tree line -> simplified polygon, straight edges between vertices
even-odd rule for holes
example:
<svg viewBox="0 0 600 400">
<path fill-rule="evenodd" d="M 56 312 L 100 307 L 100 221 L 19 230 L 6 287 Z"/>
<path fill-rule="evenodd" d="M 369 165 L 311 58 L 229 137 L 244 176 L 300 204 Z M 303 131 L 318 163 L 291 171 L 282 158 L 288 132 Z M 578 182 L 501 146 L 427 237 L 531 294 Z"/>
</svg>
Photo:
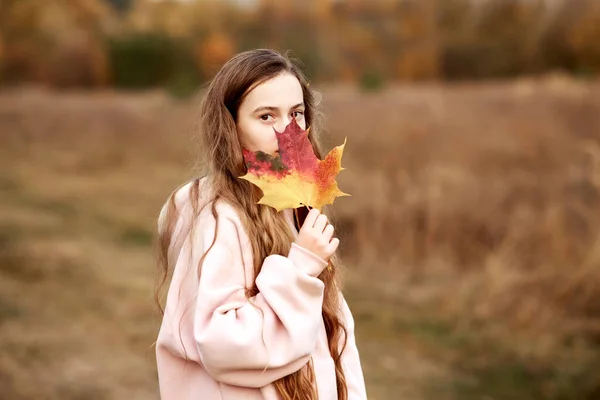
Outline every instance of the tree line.
<svg viewBox="0 0 600 400">
<path fill-rule="evenodd" d="M 195 2 L 132 0 L 3 0 L 0 4 L 0 84 L 10 85 L 25 82 L 37 82 L 56 87 L 103 87 L 140 88 L 162 86 L 183 92 L 209 79 L 218 67 L 235 52 L 254 47 L 269 47 L 284 51 L 289 50 L 302 61 L 311 79 L 318 81 L 354 81 L 366 87 L 375 87 L 385 81 L 472 80 L 507 78 L 527 74 L 537 74 L 559 70 L 582 77 L 597 76 L 600 66 L 600 3 L 592 0 L 547 1 L 491 0 L 484 2 L 465 0 L 348 0 L 342 1 L 308 0 L 304 2 L 257 0 L 251 6 L 231 1 L 199 0 Z"/>
</svg>

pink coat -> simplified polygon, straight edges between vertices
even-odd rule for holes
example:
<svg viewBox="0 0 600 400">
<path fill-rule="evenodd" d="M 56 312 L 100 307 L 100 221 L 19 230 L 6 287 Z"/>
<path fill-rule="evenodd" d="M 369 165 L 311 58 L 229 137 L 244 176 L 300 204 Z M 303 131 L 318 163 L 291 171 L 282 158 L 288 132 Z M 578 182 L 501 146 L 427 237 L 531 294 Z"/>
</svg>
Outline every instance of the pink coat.
<svg viewBox="0 0 600 400">
<path fill-rule="evenodd" d="M 300 369 L 312 358 L 320 400 L 337 400 L 334 364 L 329 352 L 322 312 L 324 283 L 316 277 L 326 262 L 305 249 L 293 244 L 288 256 L 272 255 L 266 258 L 261 271 L 255 278 L 260 293 L 249 299 L 244 295 L 253 280 L 252 254 L 249 239 L 235 210 L 226 204 L 218 204 L 218 235 L 215 243 L 203 262 L 199 281 L 197 268 L 201 257 L 212 243 L 217 224 L 209 207 L 205 207 L 197 220 L 195 229 L 190 233 L 191 206 L 188 194 L 189 184 L 176 191 L 175 200 L 180 214 L 169 253 L 169 261 L 174 269 L 165 307 L 165 313 L 156 344 L 156 352 L 160 392 L 162 400 L 280 400 L 272 382 Z M 347 303 L 340 292 L 340 308 L 349 336 L 342 359 L 350 400 L 367 399 L 364 379 L 354 335 L 354 321 Z M 291 210 L 284 210 L 291 229 L 297 235 Z M 159 219 L 159 230 L 164 222 L 166 207 L 162 209 Z"/>
</svg>

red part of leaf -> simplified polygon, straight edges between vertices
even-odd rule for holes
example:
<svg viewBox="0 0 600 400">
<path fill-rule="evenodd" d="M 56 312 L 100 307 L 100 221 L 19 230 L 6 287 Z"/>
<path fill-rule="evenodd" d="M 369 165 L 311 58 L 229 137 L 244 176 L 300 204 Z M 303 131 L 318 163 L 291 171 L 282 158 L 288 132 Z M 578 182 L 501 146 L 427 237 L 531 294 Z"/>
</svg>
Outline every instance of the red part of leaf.
<svg viewBox="0 0 600 400">
<path fill-rule="evenodd" d="M 279 153 L 283 163 L 288 168 L 299 172 L 310 173 L 316 170 L 318 159 L 315 155 L 311 144 L 308 138 L 307 131 L 303 130 L 297 123 L 294 118 L 291 123 L 281 133 L 276 132 L 277 139 L 279 144 Z"/>
<path fill-rule="evenodd" d="M 263 190 L 264 197 L 258 203 L 270 205 L 278 210 L 285 208 L 312 207 L 320 209 L 323 205 L 332 203 L 336 197 L 349 195 L 340 191 L 335 180 L 336 175 L 341 171 L 341 159 L 345 143 L 335 148 L 322 160 L 318 160 L 308 136 L 308 131 L 302 129 L 294 119 L 282 132 L 275 132 L 279 147 L 279 154 L 274 157 L 261 152 L 252 152 L 247 150 L 243 152 L 248 171 L 242 178 L 253 183 Z"/>
</svg>

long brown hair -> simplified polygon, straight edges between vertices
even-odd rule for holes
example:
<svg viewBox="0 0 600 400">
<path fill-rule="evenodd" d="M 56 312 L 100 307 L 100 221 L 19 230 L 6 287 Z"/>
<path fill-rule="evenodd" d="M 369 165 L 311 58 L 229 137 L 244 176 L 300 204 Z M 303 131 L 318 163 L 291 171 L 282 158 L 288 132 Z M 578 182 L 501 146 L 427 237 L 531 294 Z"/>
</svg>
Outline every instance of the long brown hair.
<svg viewBox="0 0 600 400">
<path fill-rule="evenodd" d="M 256 204 L 262 194 L 258 188 L 239 177 L 247 173 L 236 125 L 238 109 L 245 95 L 257 85 L 282 73 L 290 73 L 299 80 L 303 90 L 306 124 L 310 126 L 309 139 L 318 158 L 322 158 L 322 152 L 318 143 L 319 121 L 315 97 L 299 67 L 290 58 L 272 50 L 260 49 L 239 53 L 225 64 L 210 83 L 202 101 L 199 123 L 200 138 L 207 183 L 212 194 L 210 201 L 213 215 L 217 218 L 216 201 L 225 201 L 236 209 L 251 240 L 254 264 L 254 277 L 260 272 L 263 260 L 271 254 L 288 255 L 293 237 L 281 214 L 270 207 Z M 328 339 L 329 350 L 335 364 L 338 400 L 347 400 L 347 387 L 341 361 L 341 353 L 345 349 L 347 333 L 340 317 L 339 291 L 341 287 L 335 272 L 340 268 L 338 259 L 335 254 L 330 261 L 332 268 L 325 269 L 319 277 L 325 284 L 322 312 Z M 317 400 L 313 367 L 310 362 L 298 371 L 278 380 L 274 384 L 283 400 Z M 158 294 L 169 274 L 168 255 L 176 218 L 174 197 L 172 195 L 163 229 L 158 236 L 160 274 L 156 297 L 162 314 Z M 199 203 L 199 178 L 191 186 L 190 193 L 191 201 L 194 206 Z M 306 216 L 306 209 L 298 209 L 295 213 L 296 226 L 300 228 Z M 252 297 L 259 292 L 254 282 L 247 289 L 247 296 Z M 201 210 L 194 208 L 196 214 Z"/>
</svg>

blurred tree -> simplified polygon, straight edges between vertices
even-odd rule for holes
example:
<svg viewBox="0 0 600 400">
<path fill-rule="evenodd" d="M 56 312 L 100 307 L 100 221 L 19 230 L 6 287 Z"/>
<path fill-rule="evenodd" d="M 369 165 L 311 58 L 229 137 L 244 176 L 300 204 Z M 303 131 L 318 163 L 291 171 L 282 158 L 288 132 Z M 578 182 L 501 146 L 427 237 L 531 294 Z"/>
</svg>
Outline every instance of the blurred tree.
<svg viewBox="0 0 600 400">
<path fill-rule="evenodd" d="M 321 51 L 317 38 L 320 32 L 316 11 L 325 12 L 324 7 L 316 0 L 308 0 L 304 2 L 285 2 L 274 0 L 260 0 L 255 12 L 256 22 L 262 26 L 263 39 L 257 43 L 257 47 L 267 47 L 276 49 L 283 52 L 290 51 L 292 56 L 300 60 L 309 79 L 314 79 L 317 75 L 321 66 Z M 328 0 L 322 0 L 324 4 Z"/>
<path fill-rule="evenodd" d="M 451 79 L 478 79 L 513 76 L 533 69 L 534 52 L 537 42 L 536 28 L 543 11 L 543 1 L 533 0 L 525 2 L 518 0 L 495 0 L 471 4 L 466 0 L 440 0 L 439 4 L 441 13 L 440 37 L 443 42 L 443 68 L 445 77 Z"/>
<path fill-rule="evenodd" d="M 338 74 L 343 79 L 362 82 L 368 82 L 383 81 L 383 76 L 387 75 L 385 57 L 382 47 L 385 48 L 386 42 L 381 34 L 381 27 L 390 25 L 380 18 L 383 13 L 378 12 L 379 3 L 370 3 L 355 1 L 348 2 L 337 2 L 332 5 L 331 19 L 328 32 L 332 38 L 328 52 L 332 52 Z"/>
<path fill-rule="evenodd" d="M 237 50 L 236 36 L 243 37 L 240 27 L 245 26 L 248 20 L 246 11 L 231 4 L 213 0 L 194 2 L 135 0 L 124 19 L 124 25 L 120 37 L 113 38 L 113 45 L 121 42 L 112 52 L 114 70 L 120 70 L 128 65 L 140 64 L 135 68 L 149 70 L 145 60 L 152 52 L 156 58 L 166 57 L 163 44 L 167 42 L 173 47 L 169 66 L 164 65 L 153 72 L 149 71 L 143 81 L 131 83 L 142 87 L 147 84 L 166 85 L 180 94 L 188 94 L 202 80 L 212 76 L 217 68 Z M 114 73 L 127 78 L 119 79 L 122 85 L 134 78 L 124 71 Z M 129 57 L 121 46 L 128 48 L 136 57 Z M 168 76 L 162 76 L 157 70 L 166 71 Z M 149 44 L 153 41 L 157 41 L 154 46 Z"/>
<path fill-rule="evenodd" d="M 165 85 L 174 72 L 175 48 L 173 43 L 168 37 L 158 34 L 147 34 L 141 33 L 124 37 L 113 38 L 110 42 L 111 80 L 114 85 L 121 88 L 136 89 Z"/>
<path fill-rule="evenodd" d="M 57 0 L 50 2 L 39 0 L 18 1 L 9 0 L 2 3 L 0 36 L 6 38 L 4 65 L 4 78 L 8 81 L 19 81 L 23 80 L 41 82 L 53 86 L 96 86 L 104 83 L 106 76 L 106 59 L 103 47 L 103 36 L 111 21 L 110 8 L 101 0 Z"/>
<path fill-rule="evenodd" d="M 430 0 L 386 0 L 371 2 L 354 0 L 347 2 L 335 2 L 332 7 L 329 33 L 336 39 L 332 43 L 332 49 L 335 53 L 336 65 L 341 67 L 342 75 L 354 79 L 360 78 L 360 82 L 371 82 L 388 79 L 418 80 L 435 78 L 438 74 L 438 54 L 436 32 L 435 4 Z M 374 75 L 379 75 L 378 79 L 374 81 Z"/>
<path fill-rule="evenodd" d="M 4 82 L 10 82 L 19 81 L 25 79 L 32 79 L 35 74 L 34 67 L 37 56 L 34 49 L 43 47 L 42 39 L 39 29 L 35 28 L 40 25 L 40 9 L 37 4 L 30 2 L 20 2 L 17 0 L 7 0 L 0 2 L 0 35 L 6 43 L 3 53 L 2 68 L 2 77 Z"/>
<path fill-rule="evenodd" d="M 578 32 L 578 25 L 587 12 L 587 7 L 591 3 L 586 0 L 575 0 L 568 2 L 558 2 L 547 14 L 543 32 L 540 38 L 538 47 L 540 63 L 542 61 L 544 70 L 561 70 L 567 72 L 576 72 L 579 68 L 581 54 L 576 54 L 574 47 L 574 43 L 583 43 L 578 39 L 572 40 L 579 36 L 576 32 Z"/>
<path fill-rule="evenodd" d="M 392 63 L 395 67 L 394 77 L 401 80 L 409 80 L 414 81 L 435 79 L 439 76 L 440 62 L 437 27 L 436 22 L 436 3 L 431 0 L 404 0 L 395 5 L 393 12 L 398 21 L 398 28 L 394 33 L 395 42 L 398 49 L 396 59 Z M 389 52 L 394 54 L 393 50 Z"/>
<path fill-rule="evenodd" d="M 132 3 L 132 0 L 104 0 L 117 10 L 121 12 L 124 12 L 128 10 Z"/>
<path fill-rule="evenodd" d="M 481 75 L 496 76 L 512 76 L 529 72 L 529 65 L 533 62 L 532 58 L 535 57 L 536 37 L 536 28 L 542 16 L 544 0 L 533 0 L 524 2 L 519 0 L 497 0 L 493 2 L 486 3 L 477 8 L 474 16 L 475 30 L 475 36 L 489 50 L 485 53 L 488 57 L 483 59 L 482 63 L 487 72 L 482 72 Z"/>
<path fill-rule="evenodd" d="M 351 80 L 355 82 L 383 82 L 387 79 L 424 80 L 443 76 L 448 79 L 482 79 L 548 71 L 557 68 L 592 73 L 600 69 L 598 39 L 600 4 L 597 0 L 550 1 L 546 0 L 377 0 L 308 0 L 304 2 L 257 0 L 253 2 L 208 0 L 196 1 L 160 0 L 0 0 L 0 79 L 7 81 L 32 80 L 62 86 L 80 85 L 95 86 L 107 81 L 109 53 L 113 67 L 120 68 L 133 62 L 123 51 L 126 47 L 142 61 L 151 52 L 164 53 L 163 42 L 167 41 L 175 46 L 171 80 L 191 82 L 209 76 L 234 52 L 250 48 L 270 47 L 283 51 L 289 50 L 302 61 L 310 78 L 320 80 Z M 121 62 L 113 57 L 126 57 Z"/>
<path fill-rule="evenodd" d="M 189 5 L 180 3 L 172 0 L 159 1 L 143 0 L 134 0 L 125 18 L 125 30 L 129 33 L 152 33 L 163 34 L 169 36 L 184 36 L 189 33 L 189 25 L 186 16 L 186 11 L 188 11 Z"/>
<path fill-rule="evenodd" d="M 599 76 L 600 72 L 600 4 L 596 1 L 587 1 L 581 10 L 582 14 L 577 23 L 572 25 L 568 34 L 568 41 L 572 48 L 577 61 L 576 69 L 578 73 L 587 75 L 591 74 Z"/>
<path fill-rule="evenodd" d="M 205 77 L 212 77 L 227 60 L 232 57 L 235 51 L 235 46 L 232 40 L 227 34 L 220 32 L 210 33 L 203 41 L 197 43 L 195 50 L 195 56 L 196 65 L 203 75 Z"/>
<path fill-rule="evenodd" d="M 434 3 L 436 15 L 436 23 L 440 32 L 443 32 L 443 39 L 446 41 L 454 41 L 463 39 L 472 32 L 472 16 L 473 4 L 468 0 L 435 0 Z"/>
</svg>

